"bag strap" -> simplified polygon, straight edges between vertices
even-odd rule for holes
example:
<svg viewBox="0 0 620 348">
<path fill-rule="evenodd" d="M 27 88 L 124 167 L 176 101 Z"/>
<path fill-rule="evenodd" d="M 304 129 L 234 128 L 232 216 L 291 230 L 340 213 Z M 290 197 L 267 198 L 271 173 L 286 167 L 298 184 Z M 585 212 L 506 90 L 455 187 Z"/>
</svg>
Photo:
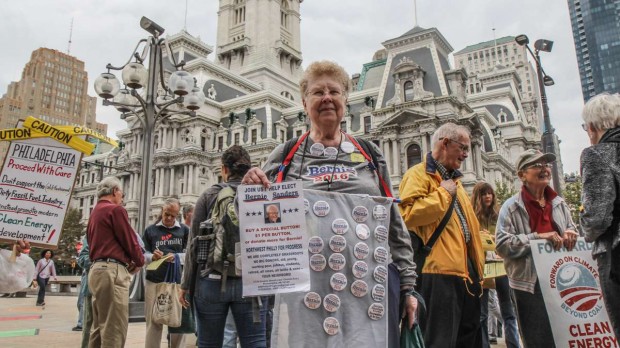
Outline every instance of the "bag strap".
<svg viewBox="0 0 620 348">
<path fill-rule="evenodd" d="M 356 147 L 364 157 L 368 161 L 371 171 L 375 171 L 380 183 L 380 189 L 384 197 L 393 198 L 391 191 L 389 187 L 380 174 L 378 168 L 378 162 L 376 156 L 369 145 L 365 140 L 361 140 L 359 143 L 356 139 L 347 133 L 343 133 Z M 360 143 L 364 143 L 364 144 L 372 155 L 372 159 L 368 154 L 360 145 Z"/>
<path fill-rule="evenodd" d="M 231 186 L 225 186 L 219 191 L 215 202 L 215 206 L 212 208 L 213 210 L 210 216 L 213 219 L 217 220 L 218 222 L 221 221 L 221 217 L 223 216 L 222 208 L 223 210 L 223 202 L 228 198 L 234 199 L 235 191 Z"/>
<path fill-rule="evenodd" d="M 52 260 L 48 260 L 48 261 L 44 267 L 38 272 L 37 277 L 48 267 L 51 261 Z"/>
<path fill-rule="evenodd" d="M 180 258 L 177 252 L 174 255 L 174 263 L 170 262 L 168 263 L 166 273 L 164 278 L 164 282 L 171 283 L 177 283 L 178 278 L 180 275 Z M 172 272 L 169 271 L 172 269 Z"/>
<path fill-rule="evenodd" d="M 450 204 L 448 210 L 435 230 L 431 236 L 427 244 L 422 247 L 426 255 L 430 254 L 432 248 L 438 239 L 441 233 L 445 228 L 451 216 L 454 209 L 455 203 L 457 199 L 457 195 L 454 195 Z"/>
<path fill-rule="evenodd" d="M 283 154 L 286 154 L 283 161 L 279 167 L 275 183 L 279 183 L 283 181 L 285 177 L 288 170 L 288 167 L 301 143 L 306 139 L 309 134 L 309 131 L 300 136 L 294 144 L 291 149 L 287 152 L 283 150 Z M 294 139 L 290 139 L 285 145 L 285 149 L 290 146 L 289 144 L 293 143 Z"/>
</svg>

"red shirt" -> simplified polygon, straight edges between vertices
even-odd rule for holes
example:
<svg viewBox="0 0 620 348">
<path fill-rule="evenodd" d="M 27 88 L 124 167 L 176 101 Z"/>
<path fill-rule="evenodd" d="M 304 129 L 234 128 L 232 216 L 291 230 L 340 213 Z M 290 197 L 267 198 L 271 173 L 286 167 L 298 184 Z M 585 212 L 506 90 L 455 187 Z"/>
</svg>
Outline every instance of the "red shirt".
<svg viewBox="0 0 620 348">
<path fill-rule="evenodd" d="M 545 188 L 544 195 L 546 203 L 545 207 L 541 207 L 539 203 L 526 188 L 525 186 L 522 186 L 522 198 L 529 216 L 529 223 L 532 232 L 550 232 L 556 230 L 555 225 L 552 219 L 552 200 L 557 197 L 557 193 L 552 188 L 548 186 Z M 564 231 L 557 231 L 558 233 L 562 233 Z"/>
<path fill-rule="evenodd" d="M 126 210 L 120 205 L 115 204 L 107 200 L 99 200 L 92 211 L 87 228 L 87 237 L 90 250 L 90 257 L 91 261 L 104 258 L 112 258 L 122 262 L 129 263 L 132 261 L 139 267 L 143 266 L 145 261 L 143 254 L 135 233 L 130 225 Z"/>
</svg>

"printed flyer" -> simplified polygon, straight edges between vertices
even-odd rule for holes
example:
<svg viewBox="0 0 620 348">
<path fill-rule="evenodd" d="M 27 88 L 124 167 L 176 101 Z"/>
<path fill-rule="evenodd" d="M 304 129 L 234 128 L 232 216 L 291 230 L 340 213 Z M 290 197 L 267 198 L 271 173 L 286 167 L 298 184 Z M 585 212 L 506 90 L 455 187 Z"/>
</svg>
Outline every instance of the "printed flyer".
<svg viewBox="0 0 620 348">
<path fill-rule="evenodd" d="M 592 244 L 585 242 L 584 238 L 579 238 L 574 249 L 568 252 L 564 247 L 556 252 L 546 240 L 531 240 L 531 249 L 546 307 L 550 320 L 556 347 L 618 347 L 617 339 L 614 334 L 603 301 L 596 262 L 591 258 Z"/>
<path fill-rule="evenodd" d="M 300 181 L 271 184 L 269 189 L 255 185 L 240 185 L 237 190 L 237 198 L 239 206 L 240 246 L 240 252 L 242 263 L 243 296 L 253 296 L 302 291 L 308 291 L 310 287 L 310 278 L 307 245 L 308 241 L 304 213 L 304 204 L 302 186 Z"/>
<path fill-rule="evenodd" d="M 0 240 L 11 241 L 24 239 L 31 242 L 32 246 L 56 248 L 58 243 L 66 211 L 70 203 L 70 198 L 77 172 L 81 159 L 81 152 L 50 138 L 34 138 L 32 139 L 12 141 L 7 152 L 0 177 L 0 236 Z"/>
</svg>

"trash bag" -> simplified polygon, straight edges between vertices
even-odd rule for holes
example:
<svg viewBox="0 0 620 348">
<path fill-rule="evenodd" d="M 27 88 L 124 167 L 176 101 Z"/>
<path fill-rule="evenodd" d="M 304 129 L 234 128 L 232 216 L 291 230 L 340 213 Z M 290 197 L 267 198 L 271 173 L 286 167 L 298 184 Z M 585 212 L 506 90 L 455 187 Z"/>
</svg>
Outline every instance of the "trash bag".
<svg viewBox="0 0 620 348">
<path fill-rule="evenodd" d="M 27 288 L 31 285 L 35 272 L 34 261 L 26 254 L 22 252 L 19 256 L 15 258 L 15 262 L 11 261 L 12 250 L 0 249 L 0 293 L 11 293 L 21 291 Z"/>
</svg>

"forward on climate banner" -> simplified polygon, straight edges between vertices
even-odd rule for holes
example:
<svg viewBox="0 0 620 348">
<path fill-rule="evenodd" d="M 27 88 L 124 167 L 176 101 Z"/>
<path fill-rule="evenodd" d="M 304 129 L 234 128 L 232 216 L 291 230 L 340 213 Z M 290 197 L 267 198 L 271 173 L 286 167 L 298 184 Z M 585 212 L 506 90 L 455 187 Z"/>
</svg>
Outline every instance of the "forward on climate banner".
<svg viewBox="0 0 620 348">
<path fill-rule="evenodd" d="M 545 240 L 531 240 L 531 250 L 554 337 L 555 342 L 557 347 L 618 347 L 618 342 L 615 336 L 604 305 L 600 285 L 598 269 L 596 263 L 591 256 L 592 244 L 585 242 L 584 238 L 579 238 L 574 249 L 569 252 L 565 248 L 555 251 L 550 243 Z"/>
</svg>

